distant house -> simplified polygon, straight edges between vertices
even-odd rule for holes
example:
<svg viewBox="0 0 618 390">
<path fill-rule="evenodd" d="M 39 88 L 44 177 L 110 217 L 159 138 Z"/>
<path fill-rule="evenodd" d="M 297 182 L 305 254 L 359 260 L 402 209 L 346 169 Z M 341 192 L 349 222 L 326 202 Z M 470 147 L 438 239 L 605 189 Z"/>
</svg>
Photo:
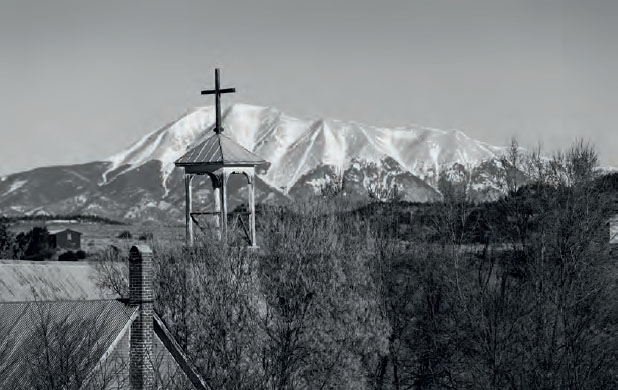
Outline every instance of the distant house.
<svg viewBox="0 0 618 390">
<path fill-rule="evenodd" d="M 68 229 L 59 229 L 57 230 L 50 230 L 49 233 L 50 241 L 50 245 L 52 248 L 71 249 L 77 250 L 81 249 L 81 237 L 82 233 L 74 230 Z"/>
<path fill-rule="evenodd" d="M 128 268 L 123 264 L 115 265 L 118 272 L 129 275 L 128 297 L 123 297 L 98 285 L 101 269 L 89 262 L 71 263 L 0 260 L 0 375 L 0 389 L 43 389 L 54 388 L 91 390 L 118 389 L 144 390 L 167 389 L 194 389 L 205 390 L 209 388 L 153 308 L 152 253 L 146 245 L 131 248 Z"/>
</svg>

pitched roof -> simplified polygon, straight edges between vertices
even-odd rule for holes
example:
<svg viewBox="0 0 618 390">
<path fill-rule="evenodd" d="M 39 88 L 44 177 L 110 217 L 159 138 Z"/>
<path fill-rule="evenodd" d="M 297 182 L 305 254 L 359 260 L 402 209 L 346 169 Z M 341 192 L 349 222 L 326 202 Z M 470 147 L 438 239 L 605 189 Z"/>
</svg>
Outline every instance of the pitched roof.
<svg viewBox="0 0 618 390">
<path fill-rule="evenodd" d="M 34 262 L 18 260 L 0 260 L 0 378 L 0 389 L 11 388 L 45 388 L 48 374 L 58 376 L 55 380 L 72 388 L 77 383 L 81 389 L 98 388 L 127 388 L 129 373 L 130 328 L 140 309 L 125 304 L 118 295 L 99 286 L 101 268 L 93 263 Z M 153 321 L 155 332 L 153 336 L 154 348 L 153 358 L 157 389 L 186 388 L 207 389 L 206 385 L 182 352 L 161 320 L 155 314 Z M 126 273 L 126 265 L 120 263 L 110 266 L 121 273 Z"/>
<path fill-rule="evenodd" d="M 85 388 L 127 388 L 129 375 L 130 326 L 137 315 L 138 309 L 129 307 L 116 300 L 95 301 L 41 302 L 17 303 L 0 303 L 0 310 L 3 314 L 0 320 L 0 389 L 42 388 L 48 385 L 46 375 L 54 375 L 59 384 L 70 382 Z M 155 367 L 157 388 L 190 388 L 192 383 L 200 390 L 207 387 L 180 351 L 175 346 L 169 347 L 170 341 L 160 319 L 156 317 L 153 321 L 155 325 L 153 363 Z"/>
<path fill-rule="evenodd" d="M 262 158 L 249 151 L 228 137 L 222 134 L 215 134 L 197 145 L 174 162 L 178 166 L 187 166 L 204 164 L 227 165 L 258 165 L 265 162 Z"/>
</svg>

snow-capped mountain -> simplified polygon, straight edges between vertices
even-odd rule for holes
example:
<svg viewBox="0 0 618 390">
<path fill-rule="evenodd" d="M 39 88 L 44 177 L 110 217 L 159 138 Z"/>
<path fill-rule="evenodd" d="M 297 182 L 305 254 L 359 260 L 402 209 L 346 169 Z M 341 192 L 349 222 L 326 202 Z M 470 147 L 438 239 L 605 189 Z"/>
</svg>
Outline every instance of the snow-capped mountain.
<svg viewBox="0 0 618 390">
<path fill-rule="evenodd" d="M 259 169 L 257 196 L 258 202 L 288 197 L 294 198 L 316 191 L 335 177 L 344 178 L 347 190 L 353 196 L 365 197 L 368 190 L 387 189 L 397 185 L 404 198 L 415 201 L 427 201 L 440 197 L 436 188 L 439 172 L 457 172 L 464 168 L 472 172 L 473 186 L 480 196 L 495 192 L 494 173 L 498 166 L 496 159 L 504 149 L 475 140 L 456 130 L 443 130 L 414 126 L 391 129 L 331 119 L 307 120 L 291 117 L 273 108 L 236 104 L 223 111 L 223 126 L 227 135 L 268 162 Z M 195 108 L 164 127 L 148 134 L 126 149 L 103 161 L 69 166 L 40 168 L 0 178 L 0 213 L 9 215 L 39 213 L 62 214 L 74 213 L 91 214 L 123 219 L 150 219 L 175 221 L 181 219 L 184 202 L 181 169 L 174 168 L 174 161 L 192 147 L 211 135 L 214 121 L 213 106 Z M 196 186 L 196 202 L 210 203 L 210 184 Z M 231 183 L 232 204 L 244 198 L 238 191 L 243 182 L 239 179 Z"/>
</svg>

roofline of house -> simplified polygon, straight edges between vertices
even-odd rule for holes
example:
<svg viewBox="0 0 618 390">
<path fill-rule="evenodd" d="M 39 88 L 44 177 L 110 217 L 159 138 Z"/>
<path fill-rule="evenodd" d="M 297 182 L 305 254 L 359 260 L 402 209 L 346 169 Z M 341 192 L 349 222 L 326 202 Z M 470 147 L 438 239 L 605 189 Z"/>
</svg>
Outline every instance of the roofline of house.
<svg viewBox="0 0 618 390">
<path fill-rule="evenodd" d="M 48 231 L 50 235 L 54 235 L 59 233 L 67 231 L 81 235 L 84 233 L 71 229 L 67 228 L 64 229 L 56 229 L 50 230 Z"/>
<path fill-rule="evenodd" d="M 196 389 L 201 390 L 212 390 L 211 386 L 207 384 L 199 374 L 196 369 L 186 356 L 180 346 L 173 337 L 159 316 L 155 312 L 153 315 L 154 326 L 154 330 L 156 334 L 182 370 L 186 375 Z"/>
<path fill-rule="evenodd" d="M 93 266 L 101 263 L 100 262 L 92 261 L 87 261 L 79 260 L 81 261 L 68 262 L 70 261 L 65 262 L 50 260 L 42 261 L 30 260 L 8 259 L 0 259 L 0 265 L 6 264 L 9 265 L 30 265 L 34 264 L 39 265 L 56 265 L 61 264 L 64 266 L 84 266 L 86 265 Z M 118 261 L 117 263 L 123 263 Z"/>
<path fill-rule="evenodd" d="M 124 299 L 118 296 L 108 298 L 86 299 L 54 299 L 52 300 L 38 299 L 34 301 L 32 300 L 10 301 L 0 301 L 0 305 L 15 304 L 31 304 L 57 303 L 76 302 L 97 302 L 118 301 L 125 304 Z"/>
<path fill-rule="evenodd" d="M 86 378 L 83 382 L 79 389 L 80 390 L 87 388 L 90 379 L 94 373 L 104 365 L 107 360 L 112 354 L 125 335 L 130 329 L 132 324 L 139 314 L 139 309 L 135 307 L 135 309 L 126 323 L 121 330 L 93 368 L 88 374 Z"/>
</svg>

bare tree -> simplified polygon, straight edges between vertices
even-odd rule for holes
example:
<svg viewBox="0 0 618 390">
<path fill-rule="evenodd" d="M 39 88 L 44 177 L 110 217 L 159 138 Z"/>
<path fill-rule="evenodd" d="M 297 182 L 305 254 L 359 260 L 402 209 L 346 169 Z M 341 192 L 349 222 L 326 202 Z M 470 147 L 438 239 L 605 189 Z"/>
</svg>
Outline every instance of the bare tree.
<svg viewBox="0 0 618 390">
<path fill-rule="evenodd" d="M 21 364 L 24 369 L 22 373 L 30 388 L 37 389 L 109 389 L 112 383 L 122 388 L 125 384 L 121 381 L 126 371 L 126 362 L 115 360 L 106 365 L 97 365 L 110 343 L 107 322 L 110 313 L 104 310 L 99 314 L 87 315 L 82 311 L 76 309 L 69 303 L 43 302 L 34 302 L 27 312 L 31 329 L 27 330 L 30 335 L 30 341 L 26 344 Z M 81 302 L 80 305 L 88 305 L 88 302 Z M 91 309 L 96 311 L 101 307 Z"/>
<path fill-rule="evenodd" d="M 264 237 L 261 252 L 251 252 L 225 243 L 187 248 L 155 247 L 157 310 L 213 388 L 232 389 L 462 389 L 578 389 L 613 388 L 616 384 L 615 304 L 616 269 L 603 238 L 610 209 L 606 191 L 598 184 L 595 152 L 583 142 L 548 159 L 538 150 L 525 154 L 514 141 L 503 163 L 505 196 L 487 204 L 473 204 L 471 175 L 462 169 L 459 177 L 443 175 L 440 179 L 441 202 L 417 207 L 420 216 L 429 216 L 432 224 L 412 238 L 402 235 L 402 215 L 409 220 L 410 212 L 395 199 L 359 210 L 341 206 L 341 197 L 318 197 L 312 201 L 265 209 L 259 221 Z"/>
<path fill-rule="evenodd" d="M 280 210 L 270 217 L 266 224 L 265 246 L 269 253 L 261 259 L 260 279 L 267 306 L 267 312 L 263 319 L 263 326 L 267 335 L 267 350 L 270 357 L 267 362 L 268 387 L 275 389 L 366 388 L 366 362 L 374 360 L 385 347 L 385 325 L 379 313 L 379 305 L 370 274 L 370 258 L 365 256 L 367 248 L 366 231 L 359 220 L 341 219 L 335 211 L 336 204 L 324 202 L 298 206 L 291 210 Z"/>
</svg>

